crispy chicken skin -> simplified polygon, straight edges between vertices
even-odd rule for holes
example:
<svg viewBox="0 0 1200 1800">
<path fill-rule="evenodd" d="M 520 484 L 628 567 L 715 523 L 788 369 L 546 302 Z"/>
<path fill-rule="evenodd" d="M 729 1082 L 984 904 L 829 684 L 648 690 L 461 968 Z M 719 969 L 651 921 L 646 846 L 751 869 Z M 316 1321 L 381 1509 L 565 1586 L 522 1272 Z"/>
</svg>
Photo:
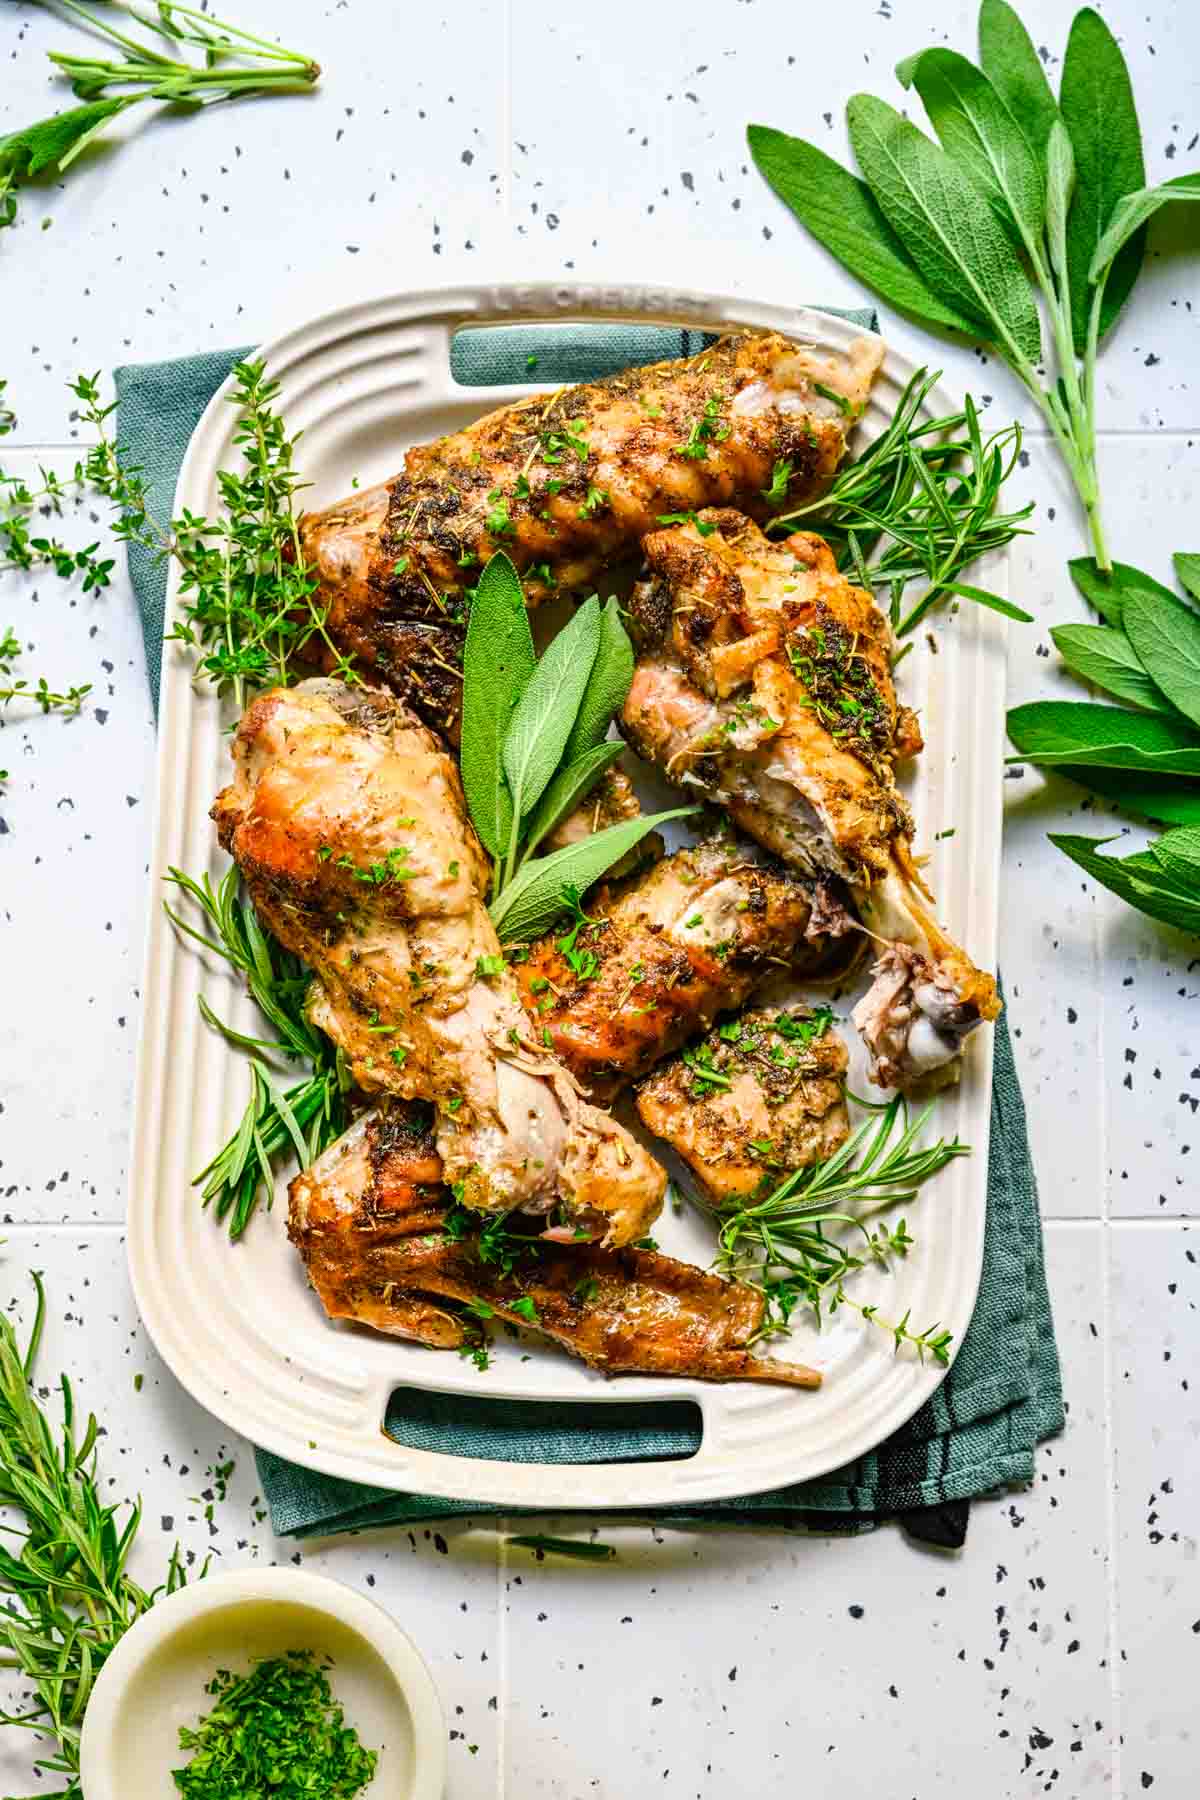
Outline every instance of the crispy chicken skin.
<svg viewBox="0 0 1200 1800">
<path fill-rule="evenodd" d="M 529 602 L 588 590 L 606 568 L 630 554 L 663 513 L 734 503 L 756 517 L 768 516 L 762 494 L 781 460 L 792 465 L 786 496 L 795 505 L 827 482 L 844 453 L 848 419 L 861 411 L 884 353 L 880 339 L 862 338 L 843 353 L 815 351 L 772 332 L 727 335 L 699 357 L 662 363 L 512 403 L 433 443 L 408 450 L 400 476 L 301 521 L 301 554 L 316 573 L 331 640 L 402 693 L 424 719 L 454 736 L 462 693 L 457 677 L 468 591 L 492 552 L 504 549 L 525 578 Z M 844 397 L 850 413 L 816 386 Z"/>
<path fill-rule="evenodd" d="M 851 885 L 864 926 L 880 945 L 875 984 L 853 1015 L 872 1057 L 872 1079 L 884 1086 L 953 1078 L 964 1036 L 1000 1010 L 995 984 L 941 931 L 911 853 L 912 820 L 894 782 L 894 764 L 921 746 L 914 717 L 897 705 L 890 670 L 890 629 L 869 595 L 845 580 L 824 540 L 804 532 L 771 544 L 753 521 L 727 509 L 711 509 L 695 522 L 651 532 L 642 544 L 649 572 L 632 599 L 632 624 L 641 655 L 622 721 L 632 747 L 680 784 L 694 787 L 724 805 L 740 827 L 798 869 L 836 873 Z"/>
<path fill-rule="evenodd" d="M 789 871 L 754 847 L 720 836 L 676 852 L 630 882 L 600 888 L 586 907 L 589 920 L 573 937 L 554 931 L 532 945 L 527 959 L 514 968 L 522 996 L 539 1030 L 548 1029 L 556 1053 L 593 1098 L 605 1100 L 711 1023 L 719 1012 L 741 1007 L 756 985 L 782 969 L 814 974 L 830 961 L 841 927 L 848 931 L 852 923 L 826 885 Z"/>
<path fill-rule="evenodd" d="M 830 1026 L 830 1014 L 793 1007 L 748 1011 L 708 1035 L 699 1045 L 659 1067 L 638 1088 L 637 1111 L 647 1129 L 671 1144 L 696 1175 L 708 1199 L 716 1207 L 748 1197 L 763 1187 L 772 1187 L 790 1173 L 831 1155 L 847 1140 L 849 1128 L 845 1096 L 846 1046 Z"/>
<path fill-rule="evenodd" d="M 469 1327 L 458 1306 L 483 1301 L 499 1318 L 536 1329 L 598 1370 L 717 1380 L 763 1381 L 812 1388 L 821 1376 L 801 1365 L 752 1355 L 747 1346 L 763 1322 L 763 1299 L 755 1290 L 651 1251 L 529 1241 L 529 1250 L 510 1244 L 511 1258 L 481 1260 L 478 1236 L 441 1230 L 429 1217 L 430 1174 L 439 1167 L 435 1142 L 417 1113 L 397 1102 L 385 1102 L 290 1184 L 288 1229 L 326 1313 L 443 1349 L 469 1342 Z M 443 1211 L 449 1213 L 450 1195 L 442 1189 Z"/>
<path fill-rule="evenodd" d="M 233 742 L 235 777 L 212 809 L 222 845 L 234 856 L 263 923 L 314 972 L 309 1015 L 342 1048 L 354 1079 L 366 1093 L 437 1097 L 437 1152 L 465 1204 L 484 1211 L 520 1208 L 543 1215 L 558 1207 L 569 1223 L 619 1245 L 644 1234 L 661 1207 L 666 1176 L 632 1136 L 581 1098 L 573 1078 L 534 1036 L 482 900 L 488 865 L 466 817 L 459 777 L 450 757 L 394 697 L 325 679 L 263 693 L 249 705 Z"/>
</svg>

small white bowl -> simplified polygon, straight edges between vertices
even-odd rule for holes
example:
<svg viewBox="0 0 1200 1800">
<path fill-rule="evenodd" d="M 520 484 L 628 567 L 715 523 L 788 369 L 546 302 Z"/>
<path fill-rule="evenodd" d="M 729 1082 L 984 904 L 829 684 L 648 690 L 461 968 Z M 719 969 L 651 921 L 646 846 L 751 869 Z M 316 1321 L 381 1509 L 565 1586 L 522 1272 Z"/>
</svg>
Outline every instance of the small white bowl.
<svg viewBox="0 0 1200 1800">
<path fill-rule="evenodd" d="M 440 1701 L 428 1670 L 412 1642 L 379 1605 L 339 1582 L 299 1570 L 271 1568 L 209 1576 L 158 1602 L 122 1639 L 99 1674 L 86 1712 L 81 1737 L 81 1786 L 88 1800 L 178 1800 L 170 1771 L 189 1759 L 179 1748 L 178 1727 L 195 1725 L 216 1703 L 203 1689 L 218 1667 L 247 1672 L 253 1660 L 306 1649 L 332 1661 L 329 1684 L 364 1746 L 380 1752 L 376 1773 L 362 1800 L 442 1800 L 446 1777 L 446 1728 Z"/>
</svg>

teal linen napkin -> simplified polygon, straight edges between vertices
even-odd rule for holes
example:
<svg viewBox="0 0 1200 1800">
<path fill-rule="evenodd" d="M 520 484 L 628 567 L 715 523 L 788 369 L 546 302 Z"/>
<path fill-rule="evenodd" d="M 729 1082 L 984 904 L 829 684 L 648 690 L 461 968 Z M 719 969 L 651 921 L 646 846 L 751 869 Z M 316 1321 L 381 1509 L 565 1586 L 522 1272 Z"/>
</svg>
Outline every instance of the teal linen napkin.
<svg viewBox="0 0 1200 1800">
<path fill-rule="evenodd" d="M 1040 1217 L 1023 1104 L 1004 1017 L 997 1026 L 990 1128 L 987 1219 L 983 1273 L 976 1311 L 952 1368 L 932 1400 L 877 1450 L 817 1481 L 738 1499 L 653 1511 L 658 1522 L 799 1525 L 846 1532 L 863 1531 L 892 1516 L 925 1541 L 956 1547 L 964 1541 L 970 1498 L 1032 1477 L 1036 1444 L 1063 1427 L 1061 1383 L 1045 1269 Z M 463 1457 L 463 1493 L 469 1494 L 471 1456 L 532 1463 L 633 1461 L 692 1455 L 701 1441 L 695 1411 L 685 1403 L 553 1406 L 398 1389 L 389 1403 L 385 1429 L 397 1442 Z M 698 331 L 621 326 L 503 327 L 464 331 L 453 341 L 452 370 L 467 385 L 575 381 L 668 357 L 694 355 L 712 339 Z M 168 519 L 183 451 L 206 405 L 241 352 L 224 352 L 116 369 L 118 439 L 145 477 L 153 516 Z M 258 1466 L 275 1533 L 300 1537 L 462 1516 L 516 1515 L 513 1510 L 373 1488 L 326 1476 L 257 1450 Z M 131 545 L 130 571 L 143 622 L 152 697 L 157 710 L 167 575 L 161 561 Z M 874 329 L 873 313 L 844 315 Z"/>
</svg>

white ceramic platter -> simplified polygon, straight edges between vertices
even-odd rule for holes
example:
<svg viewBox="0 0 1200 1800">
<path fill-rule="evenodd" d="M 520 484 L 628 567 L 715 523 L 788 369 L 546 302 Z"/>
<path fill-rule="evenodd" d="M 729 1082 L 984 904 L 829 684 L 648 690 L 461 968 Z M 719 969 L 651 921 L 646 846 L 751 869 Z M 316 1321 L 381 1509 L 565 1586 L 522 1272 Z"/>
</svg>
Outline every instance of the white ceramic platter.
<svg viewBox="0 0 1200 1800">
<path fill-rule="evenodd" d="M 228 718 L 209 692 L 194 685 L 186 652 L 167 644 L 163 662 L 156 819 L 129 1210 L 129 1257 L 136 1296 L 147 1330 L 178 1379 L 206 1408 L 259 1445 L 333 1475 L 391 1488 L 506 1505 L 569 1509 L 685 1504 L 777 1487 L 828 1472 L 868 1451 L 906 1420 L 936 1388 L 944 1371 L 891 1350 L 889 1340 L 846 1310 L 821 1332 L 801 1325 L 784 1352 L 824 1369 L 819 1392 L 630 1377 L 608 1381 L 552 1347 L 498 1337 L 492 1368 L 327 1321 L 285 1236 L 284 1178 L 271 1214 L 261 1212 L 236 1247 L 201 1205 L 191 1180 L 242 1115 L 249 1077 L 244 1059 L 201 1021 L 198 994 L 241 1030 L 257 1031 L 255 1010 L 219 961 L 180 941 L 157 903 L 168 866 L 218 879 L 225 867 L 207 812 L 228 775 Z M 856 329 L 827 314 L 702 293 L 562 284 L 445 290 L 395 295 L 327 313 L 266 347 L 289 430 L 303 429 L 302 460 L 316 507 L 397 472 L 404 448 L 459 426 L 530 388 L 462 388 L 450 376 L 449 344 L 458 327 L 512 321 L 626 320 L 709 328 L 770 327 L 820 345 L 845 347 Z M 910 789 L 944 922 L 983 967 L 994 967 L 1000 842 L 1005 629 L 994 614 L 969 605 L 951 619 L 941 614 L 901 666 L 903 697 L 920 708 L 928 745 Z M 578 1466 L 476 1461 L 396 1445 L 380 1429 L 391 1391 L 400 1386 L 549 1402 L 690 1399 L 702 1416 L 703 1444 L 690 1459 Z M 919 1248 L 892 1274 L 863 1273 L 855 1292 L 891 1316 L 943 1324 L 960 1343 L 976 1297 L 984 1235 L 991 1045 L 986 1027 L 971 1038 L 962 1084 L 938 1100 L 936 1130 L 974 1145 L 976 1155 L 953 1162 L 907 1212 Z M 175 510 L 217 511 L 217 470 L 237 465 L 232 440 L 236 414 L 220 392 L 202 416 L 181 471 Z M 654 1230 L 664 1250 L 707 1266 L 713 1255 L 711 1232 L 696 1216 L 668 1211 Z M 862 431 L 870 438 L 888 421 L 912 367 L 890 351 Z M 992 590 L 1006 591 L 1003 561 L 979 577 Z M 851 1085 L 864 1092 L 861 1062 L 854 1061 Z M 940 414 L 954 404 L 935 393 Z"/>
</svg>

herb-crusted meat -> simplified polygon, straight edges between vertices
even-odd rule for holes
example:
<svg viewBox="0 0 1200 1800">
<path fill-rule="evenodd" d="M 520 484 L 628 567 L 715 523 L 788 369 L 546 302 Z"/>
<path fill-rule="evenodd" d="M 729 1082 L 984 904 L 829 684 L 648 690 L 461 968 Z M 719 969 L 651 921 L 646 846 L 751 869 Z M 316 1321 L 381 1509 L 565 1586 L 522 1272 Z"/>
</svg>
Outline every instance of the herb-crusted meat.
<svg viewBox="0 0 1200 1800">
<path fill-rule="evenodd" d="M 301 521 L 302 554 L 316 572 L 331 639 L 403 694 L 427 721 L 453 733 L 459 713 L 458 668 L 469 593 L 491 553 L 504 549 L 523 576 L 529 603 L 590 589 L 604 569 L 628 556 L 662 515 L 733 503 L 757 518 L 820 491 L 843 456 L 849 422 L 862 410 L 884 351 L 880 339 L 861 338 L 845 354 L 805 348 L 773 332 L 728 335 L 698 357 L 655 365 L 509 404 L 448 437 L 408 450 L 400 476 Z M 775 482 L 770 508 L 762 495 Z"/>
<path fill-rule="evenodd" d="M 847 1139 L 849 1128 L 845 1096 L 846 1046 L 834 1030 L 828 1009 L 789 1008 L 749 1011 L 729 1021 L 648 1077 L 638 1089 L 637 1108 L 644 1125 L 671 1145 L 695 1173 L 714 1205 L 745 1198 L 789 1173 L 832 1155 Z"/>
<path fill-rule="evenodd" d="M 896 703 L 890 664 L 891 629 L 869 595 L 841 575 L 828 545 L 814 534 L 798 533 L 771 544 L 755 522 L 730 509 L 714 509 L 646 536 L 643 547 L 649 573 L 633 596 L 631 616 L 641 655 L 621 722 L 631 746 L 673 779 L 724 805 L 738 826 L 799 870 L 837 874 L 850 884 L 863 923 L 881 947 L 874 984 L 853 1015 L 872 1057 L 871 1077 L 881 1085 L 910 1085 L 932 1074 L 953 1079 L 965 1036 L 1000 1010 L 996 986 L 940 928 L 911 851 L 912 820 L 895 784 L 894 764 L 921 746 L 914 717 Z"/>
<path fill-rule="evenodd" d="M 447 753 L 393 696 L 326 679 L 261 693 L 246 710 L 233 743 L 235 778 L 213 807 L 221 841 L 235 858 L 261 920 L 314 972 L 309 1015 L 343 1050 L 354 1079 L 365 1092 L 435 1099 L 438 1153 L 463 1202 L 482 1211 L 550 1213 L 615 1245 L 642 1236 L 661 1207 L 666 1175 L 625 1128 L 580 1098 L 575 1081 L 534 1034 L 481 897 L 489 867 L 466 817 L 459 775 Z"/>
<path fill-rule="evenodd" d="M 501 1229 L 485 1235 L 472 1230 L 443 1188 L 441 1217 L 429 1216 L 439 1159 L 421 1113 L 386 1101 L 290 1184 L 288 1228 L 326 1313 L 438 1348 L 462 1348 L 479 1335 L 478 1319 L 491 1315 L 539 1333 L 606 1373 L 642 1373 L 716 1381 L 749 1380 L 812 1388 L 820 1384 L 820 1374 L 799 1364 L 753 1355 L 748 1347 L 764 1323 L 764 1300 L 760 1292 L 647 1249 L 549 1243 Z"/>
</svg>

